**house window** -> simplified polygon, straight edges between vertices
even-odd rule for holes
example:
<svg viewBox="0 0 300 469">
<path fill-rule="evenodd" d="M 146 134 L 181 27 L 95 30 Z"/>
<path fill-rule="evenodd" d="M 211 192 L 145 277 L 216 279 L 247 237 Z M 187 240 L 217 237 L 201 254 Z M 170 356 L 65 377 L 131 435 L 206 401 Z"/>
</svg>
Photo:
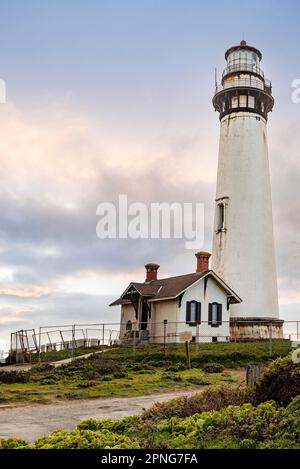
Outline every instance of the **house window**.
<svg viewBox="0 0 300 469">
<path fill-rule="evenodd" d="M 217 208 L 217 232 L 224 230 L 225 226 L 225 207 L 224 203 L 218 203 Z"/>
<path fill-rule="evenodd" d="M 186 304 L 186 323 L 187 323 L 192 326 L 201 323 L 201 303 L 194 300 L 192 301 L 187 301 Z"/>
<path fill-rule="evenodd" d="M 190 307 L 190 322 L 194 322 L 194 323 L 196 322 L 197 312 L 197 303 L 195 302 L 191 302 Z"/>
<path fill-rule="evenodd" d="M 215 302 L 211 303 L 209 303 L 208 320 L 208 324 L 212 326 L 213 327 L 217 327 L 221 325 L 222 323 L 222 304 Z"/>
<path fill-rule="evenodd" d="M 214 303 L 212 305 L 212 324 L 216 324 L 218 320 L 218 304 Z"/>
</svg>

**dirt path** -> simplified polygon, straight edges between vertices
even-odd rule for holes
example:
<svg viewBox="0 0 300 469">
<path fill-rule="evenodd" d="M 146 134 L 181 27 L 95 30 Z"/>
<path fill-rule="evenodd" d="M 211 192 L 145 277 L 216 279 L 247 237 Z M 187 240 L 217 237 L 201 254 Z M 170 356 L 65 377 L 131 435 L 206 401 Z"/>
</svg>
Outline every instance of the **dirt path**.
<svg viewBox="0 0 300 469">
<path fill-rule="evenodd" d="M 141 413 L 144 409 L 148 409 L 156 402 L 163 402 L 178 396 L 194 394 L 195 390 L 189 393 L 185 390 L 179 390 L 175 392 L 145 396 L 125 398 L 100 398 L 85 400 L 67 402 L 55 404 L 35 405 L 14 407 L 6 406 L 0 406 L 0 438 L 19 437 L 32 442 L 58 428 L 70 431 L 81 421 L 90 418 L 105 418 L 120 419 L 127 416 Z"/>
</svg>

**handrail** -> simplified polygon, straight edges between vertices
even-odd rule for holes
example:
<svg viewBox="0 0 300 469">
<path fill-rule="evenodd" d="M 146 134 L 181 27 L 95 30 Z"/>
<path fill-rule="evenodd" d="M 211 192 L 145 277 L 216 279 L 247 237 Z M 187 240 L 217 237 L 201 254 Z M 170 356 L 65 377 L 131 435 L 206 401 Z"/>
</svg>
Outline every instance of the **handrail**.
<svg viewBox="0 0 300 469">
<path fill-rule="evenodd" d="M 224 83 L 217 86 L 215 92 L 217 93 L 226 89 L 229 89 L 239 87 L 244 87 L 258 89 L 266 92 L 271 95 L 271 93 L 272 88 L 271 83 L 269 80 L 265 80 L 265 82 L 260 81 L 262 80 L 254 79 L 235 79 L 237 80 L 232 80 Z"/>
<path fill-rule="evenodd" d="M 263 77 L 264 77 L 264 73 L 259 66 L 258 66 L 252 62 L 241 60 L 242 61 L 237 61 L 237 63 L 233 63 L 229 65 L 224 69 L 222 74 L 222 78 L 227 75 L 231 73 L 244 71 L 247 72 L 251 72 L 259 75 Z"/>
</svg>

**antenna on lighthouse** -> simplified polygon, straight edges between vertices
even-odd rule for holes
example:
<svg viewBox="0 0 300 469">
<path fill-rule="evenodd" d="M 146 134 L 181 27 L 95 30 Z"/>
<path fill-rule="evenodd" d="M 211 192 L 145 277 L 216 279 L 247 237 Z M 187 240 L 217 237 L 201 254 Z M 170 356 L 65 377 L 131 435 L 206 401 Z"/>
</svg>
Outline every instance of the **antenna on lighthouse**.
<svg viewBox="0 0 300 469">
<path fill-rule="evenodd" d="M 215 87 L 217 90 L 217 84 L 218 86 L 217 79 L 217 67 L 215 67 Z"/>
</svg>

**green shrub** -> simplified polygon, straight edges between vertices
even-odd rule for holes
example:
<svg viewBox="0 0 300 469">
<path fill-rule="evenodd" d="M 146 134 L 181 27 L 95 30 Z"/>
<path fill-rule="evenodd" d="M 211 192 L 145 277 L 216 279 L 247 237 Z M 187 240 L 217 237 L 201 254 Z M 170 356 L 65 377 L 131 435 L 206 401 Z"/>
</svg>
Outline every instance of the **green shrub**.
<svg viewBox="0 0 300 469">
<path fill-rule="evenodd" d="M 106 375 L 102 377 L 101 380 L 102 381 L 111 381 L 113 380 L 113 376 L 109 375 Z"/>
<path fill-rule="evenodd" d="M 187 378 L 187 381 L 192 384 L 197 385 L 209 385 L 210 383 L 211 382 L 204 377 L 198 377 L 194 376 L 196 377 L 191 377 Z"/>
<path fill-rule="evenodd" d="M 55 366 L 48 363 L 44 363 L 36 365 L 31 368 L 31 373 L 35 373 L 36 372 L 40 373 L 47 372 L 55 370 Z"/>
<path fill-rule="evenodd" d="M 26 449 L 30 448 L 30 446 L 28 442 L 22 439 L 16 438 L 9 438 L 7 439 L 0 439 L 0 449 Z"/>
<path fill-rule="evenodd" d="M 186 365 L 183 364 L 183 363 L 180 363 L 166 367 L 166 371 L 174 372 L 178 372 L 186 369 Z"/>
<path fill-rule="evenodd" d="M 221 409 L 229 405 L 239 405 L 250 402 L 251 403 L 255 402 L 255 395 L 253 390 L 242 387 L 238 387 L 226 384 L 210 387 L 189 397 L 184 396 L 173 399 L 166 402 L 156 403 L 148 410 L 143 413 L 142 418 L 143 420 L 154 419 L 170 418 L 174 416 L 182 417 L 187 417 L 200 412 Z"/>
<path fill-rule="evenodd" d="M 137 442 L 124 435 L 117 434 L 105 429 L 100 431 L 98 430 L 84 430 L 77 428 L 71 432 L 61 431 L 59 430 L 54 432 L 48 436 L 43 437 L 36 441 L 35 446 L 36 449 L 125 449 L 132 448 L 136 449 L 140 447 Z"/>
<path fill-rule="evenodd" d="M 97 385 L 97 383 L 92 381 L 82 381 L 76 386 L 80 389 L 83 389 L 95 386 Z"/>
<path fill-rule="evenodd" d="M 141 420 L 138 416 L 130 416 L 121 420 L 103 419 L 98 420 L 94 419 L 89 419 L 80 423 L 77 427 L 78 429 L 97 430 L 108 430 L 114 433 L 118 433 L 122 434 Z"/>
<path fill-rule="evenodd" d="M 162 373 L 161 378 L 163 380 L 175 380 L 173 379 L 177 377 L 176 373 L 166 372 L 164 373 Z"/>
<path fill-rule="evenodd" d="M 40 380 L 40 384 L 45 385 L 49 385 L 56 384 L 57 380 L 58 379 L 54 377 L 50 377 L 48 378 L 44 378 Z"/>
<path fill-rule="evenodd" d="M 285 406 L 291 402 L 293 398 L 299 394 L 300 386 L 300 364 L 293 364 L 290 355 L 276 360 L 269 365 L 262 378 L 256 387 L 256 393 L 257 401 L 261 402 L 272 399 L 273 400 L 280 405 Z"/>
<path fill-rule="evenodd" d="M 202 370 L 208 373 L 219 373 L 223 372 L 225 368 L 224 367 L 222 364 L 218 363 L 211 363 L 203 366 Z"/>
<path fill-rule="evenodd" d="M 103 419 L 99 420 L 89 419 L 79 424 L 73 431 L 69 432 L 58 430 L 45 437 L 38 439 L 32 448 L 45 449 L 133 449 L 141 448 L 154 449 L 191 449 L 195 448 L 206 449 L 220 448 L 235 449 L 275 449 L 300 448 L 300 395 L 285 408 L 277 406 L 274 401 L 262 403 L 256 407 L 249 403 L 235 406 L 229 405 L 219 410 L 202 411 L 183 418 L 174 415 L 165 419 L 162 414 L 160 419 L 145 418 L 145 413 L 141 416 L 128 417 L 121 420 Z M 30 448 L 29 444 L 25 440 L 11 438 L 6 440 L 0 440 L 0 449 L 17 448 Z M 235 399 L 240 400 L 246 397 L 238 394 Z M 205 393 L 207 400 L 210 393 Z M 213 400 L 218 403 L 214 395 Z"/>
<path fill-rule="evenodd" d="M 126 378 L 128 376 L 127 373 L 126 373 L 123 371 L 118 371 L 114 373 L 113 376 L 113 377 L 117 379 Z"/>
<path fill-rule="evenodd" d="M 264 448 L 300 448 L 300 411 L 293 412 L 289 409 L 277 408 L 275 402 L 271 401 L 263 403 L 256 407 L 251 404 L 244 404 L 240 406 L 230 406 L 219 411 L 202 412 L 183 419 L 176 417 L 163 421 L 157 424 L 156 432 L 159 432 L 161 440 L 170 448 L 210 448 L 215 447 L 215 440 L 226 440 L 243 449 Z"/>
<path fill-rule="evenodd" d="M 27 371 L 0 371 L 0 383 L 10 384 L 13 383 L 24 383 L 29 382 L 30 378 L 30 373 Z"/>
</svg>

